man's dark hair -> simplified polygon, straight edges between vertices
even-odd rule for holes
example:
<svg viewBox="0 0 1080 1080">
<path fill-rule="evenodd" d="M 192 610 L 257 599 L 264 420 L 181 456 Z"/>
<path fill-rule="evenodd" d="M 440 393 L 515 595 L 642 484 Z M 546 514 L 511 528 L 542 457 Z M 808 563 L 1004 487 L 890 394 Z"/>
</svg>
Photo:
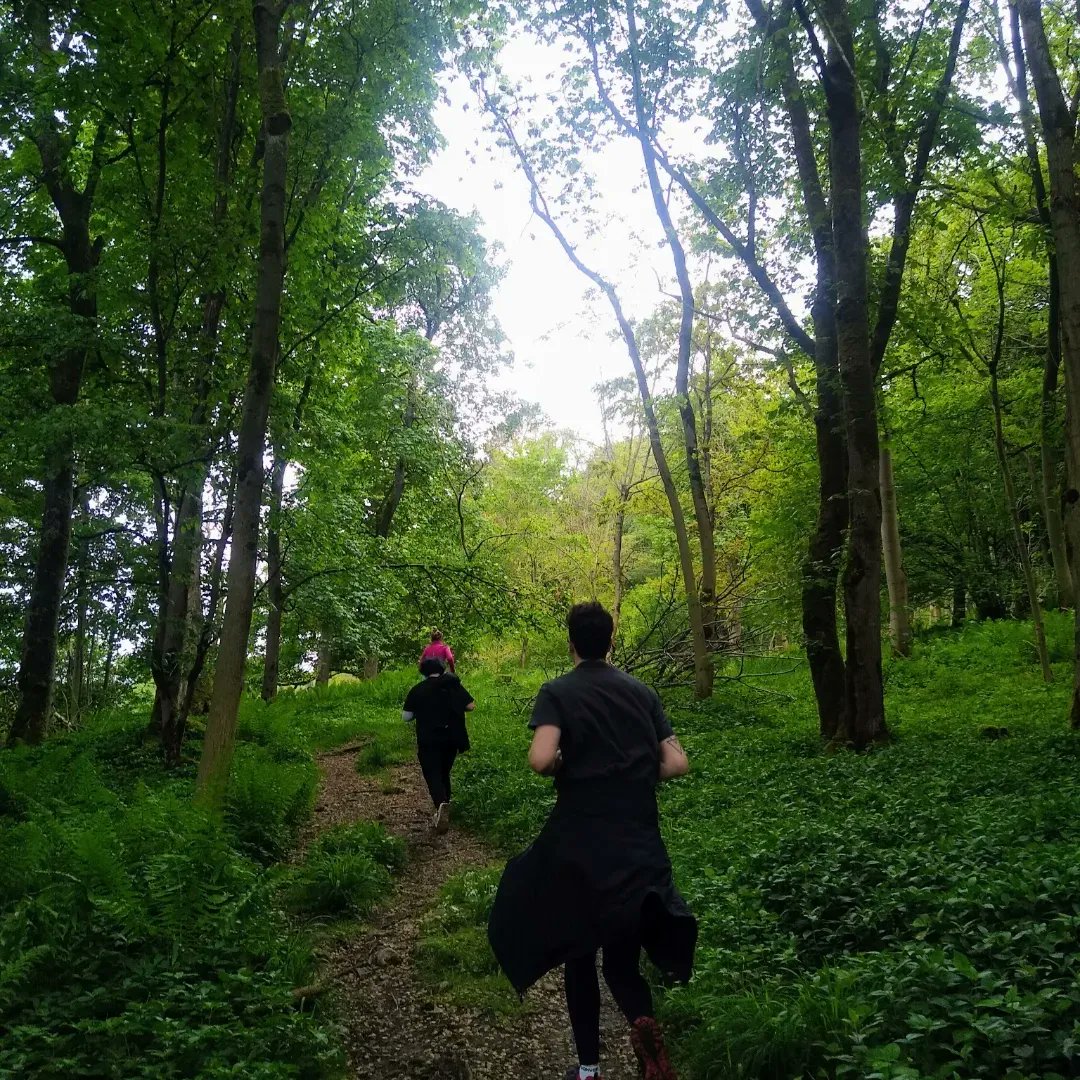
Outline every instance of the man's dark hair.
<svg viewBox="0 0 1080 1080">
<path fill-rule="evenodd" d="M 598 601 L 575 604 L 568 613 L 566 622 L 570 641 L 581 659 L 604 659 L 610 650 L 614 631 L 614 622 L 612 616 Z"/>
<path fill-rule="evenodd" d="M 442 661 L 433 657 L 429 657 L 421 662 L 420 667 L 420 672 L 426 677 L 434 675 L 441 675 L 445 671 L 445 667 Z"/>
</svg>

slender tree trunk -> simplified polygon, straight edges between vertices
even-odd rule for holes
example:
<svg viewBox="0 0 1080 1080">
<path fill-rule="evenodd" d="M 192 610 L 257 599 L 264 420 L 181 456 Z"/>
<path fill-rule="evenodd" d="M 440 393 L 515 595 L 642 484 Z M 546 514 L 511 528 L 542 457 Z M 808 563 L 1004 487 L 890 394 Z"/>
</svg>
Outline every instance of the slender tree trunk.
<svg viewBox="0 0 1080 1080">
<path fill-rule="evenodd" d="M 317 651 L 316 668 L 316 686 L 324 686 L 328 684 L 332 673 L 332 642 L 328 636 L 324 633 L 319 636 Z"/>
<path fill-rule="evenodd" d="M 535 173 L 517 141 L 512 126 L 496 108 L 496 114 L 530 184 L 534 211 L 548 226 L 573 265 L 602 291 L 613 311 L 633 366 L 644 413 L 651 451 L 667 498 L 677 542 L 681 572 L 685 593 L 695 675 L 695 697 L 706 698 L 712 694 L 713 671 L 705 637 L 701 604 L 686 520 L 662 442 L 651 391 L 634 330 L 624 312 L 617 293 L 611 284 L 583 262 L 553 217 L 539 186 Z"/>
<path fill-rule="evenodd" d="M 150 729 L 159 737 L 164 761 L 170 766 L 179 763 L 190 708 L 189 691 L 193 694 L 199 673 L 194 671 L 201 633 L 199 583 L 203 536 L 202 529 L 203 495 L 213 454 L 213 442 L 206 419 L 218 360 L 219 327 L 225 299 L 223 287 L 211 288 L 203 297 L 199 341 L 199 364 L 190 424 L 200 441 L 192 451 L 201 456 L 181 493 L 169 559 L 167 551 L 163 553 L 163 585 L 151 662 L 156 691 Z M 237 25 L 229 42 L 229 70 L 225 79 L 215 167 L 215 194 L 212 215 L 215 230 L 223 234 L 228 211 L 228 198 L 233 159 L 237 103 L 241 74 L 242 34 Z M 163 190 L 163 178 L 159 182 L 159 217 Z M 159 155 L 162 178 L 164 174 L 164 150 Z M 151 265 L 156 276 L 156 259 Z"/>
<path fill-rule="evenodd" d="M 282 559 L 280 530 L 285 472 L 287 464 L 280 447 L 275 453 L 270 489 L 269 520 L 267 534 L 267 585 L 268 607 L 265 653 L 262 683 L 262 697 L 265 702 L 271 702 L 277 697 L 283 606 L 285 598 L 282 577 Z"/>
<path fill-rule="evenodd" d="M 712 516 L 703 479 L 695 413 L 690 395 L 689 374 L 695 304 L 684 249 L 671 215 L 665 190 L 660 181 L 656 156 L 642 82 L 634 0 L 626 0 L 630 60 L 637 134 L 655 211 L 663 229 L 672 256 L 681 299 L 681 311 L 676 379 L 676 391 L 691 495 L 701 558 L 701 566 L 697 606 L 703 640 L 700 651 L 705 652 L 715 627 L 716 589 L 716 558 Z M 705 698 L 712 694 L 713 672 L 711 661 L 697 673 L 696 693 Z"/>
<path fill-rule="evenodd" d="M 47 452 L 43 488 L 43 508 L 37 554 L 27 610 L 18 677 L 19 703 L 8 741 L 38 743 L 44 738 L 51 713 L 59 620 L 66 577 L 74 512 L 75 450 L 73 435 L 63 429 L 78 399 L 85 363 L 97 316 L 97 301 L 93 277 L 100 247 L 89 240 L 89 205 L 84 208 L 61 208 L 64 225 L 64 250 L 69 276 L 69 306 L 82 341 L 56 355 L 50 363 L 49 382 L 59 433 Z"/>
<path fill-rule="evenodd" d="M 889 620 L 892 648 L 895 655 L 906 657 L 911 654 L 912 636 L 907 577 L 903 562 L 891 451 L 887 445 L 881 445 L 880 450 L 880 479 L 882 510 L 882 546 L 890 609 Z"/>
<path fill-rule="evenodd" d="M 1047 315 L 1047 349 L 1044 362 L 1040 416 L 1040 498 L 1058 593 L 1058 606 L 1075 606 L 1072 573 L 1069 564 L 1061 507 L 1060 486 L 1057 480 L 1057 465 L 1060 451 L 1057 427 L 1057 389 L 1061 364 L 1060 285 L 1049 200 L 1038 144 L 1038 130 L 1030 99 L 1019 9 L 1016 0 L 1010 0 L 1009 5 L 1012 56 L 1014 75 L 1010 82 L 1024 131 L 1025 147 L 1039 214 L 1047 235 L 1047 257 L 1049 293 Z M 999 38 L 1000 59 L 1004 70 L 1009 71 L 1009 52 L 1002 34 Z"/>
<path fill-rule="evenodd" d="M 886 738 L 881 649 L 880 589 L 881 569 L 881 512 L 875 375 L 870 346 L 867 265 L 868 244 L 864 218 L 861 149 L 861 120 L 852 36 L 844 0 L 827 0 L 822 12 L 830 27 L 825 81 L 829 121 L 829 151 L 837 291 L 837 353 L 843 393 L 848 457 L 848 498 L 850 513 L 847 558 L 843 578 L 847 639 L 847 740 L 858 749 Z"/>
<path fill-rule="evenodd" d="M 997 373 L 998 363 L 996 357 L 990 366 L 990 389 L 994 420 L 994 434 L 995 448 L 1002 477 L 1008 512 L 1026 589 L 1028 601 L 1034 626 L 1037 651 L 1044 682 L 1048 683 L 1054 680 L 1049 660 L 1041 606 L 1026 540 L 1018 512 L 1018 502 L 1003 431 L 1002 412 Z"/>
<path fill-rule="evenodd" d="M 1040 413 L 1040 482 L 1038 486 L 1058 595 L 1058 605 L 1062 607 L 1075 607 L 1074 583 L 1070 567 L 1061 508 L 1061 491 L 1057 476 L 1058 454 L 1057 403 L 1057 388 L 1060 363 L 1059 305 L 1058 296 L 1060 290 L 1055 257 L 1049 258 L 1050 268 L 1050 301 L 1048 313 L 1048 346 L 1044 364 Z"/>
<path fill-rule="evenodd" d="M 365 658 L 363 665 L 363 678 L 366 680 L 373 680 L 378 676 L 379 672 L 380 664 L 378 656 L 370 656 Z"/>
<path fill-rule="evenodd" d="M 967 595 L 966 584 L 962 576 L 958 576 L 953 583 L 951 622 L 952 628 L 959 629 L 965 624 L 967 616 Z"/>
<path fill-rule="evenodd" d="M 1080 194 L 1076 178 L 1075 121 L 1054 65 L 1045 31 L 1040 0 L 1019 0 L 1018 7 L 1028 66 L 1035 89 L 1047 154 L 1051 227 L 1058 266 L 1062 360 L 1065 372 L 1066 402 L 1066 463 L 1070 491 L 1064 525 L 1071 552 L 1072 581 L 1080 581 L 1080 440 Z M 1071 727 L 1080 729 L 1080 608 L 1078 604 L 1074 643 L 1074 682 L 1070 713 Z"/>
<path fill-rule="evenodd" d="M 397 459 L 390 487 L 377 513 L 375 525 L 375 535 L 385 539 L 389 535 L 397 509 L 403 496 L 407 477 L 407 461 L 402 453 Z M 416 401 L 417 389 L 414 383 L 410 383 L 407 392 L 403 423 L 404 430 L 408 432 L 416 425 Z"/>
<path fill-rule="evenodd" d="M 231 478 L 223 516 L 220 535 L 215 542 L 214 551 L 208 578 L 208 594 L 206 610 L 194 633 L 194 654 L 190 669 L 186 675 L 180 708 L 180 724 L 185 727 L 193 708 L 207 659 L 215 641 L 221 603 L 224 557 L 232 536 L 232 525 L 236 493 L 236 479 L 235 472 Z M 189 610 L 196 611 L 201 603 L 200 599 L 199 604 L 189 603 Z"/>
<path fill-rule="evenodd" d="M 228 580 L 228 595 L 205 739 L 196 781 L 199 801 L 215 810 L 223 804 L 233 752 L 238 708 L 242 691 L 252 613 L 263 481 L 263 460 L 268 416 L 279 349 L 279 333 L 285 269 L 284 236 L 289 130 L 292 122 L 287 109 L 279 38 L 283 8 L 264 0 L 256 0 L 253 4 L 264 153 L 259 266 L 250 364 L 237 447 L 237 490 Z"/>
<path fill-rule="evenodd" d="M 613 554 L 612 565 L 613 587 L 613 608 L 612 613 L 614 624 L 613 638 L 618 635 L 624 588 L 624 576 L 622 551 L 626 511 L 626 495 L 620 490 L 620 500 L 615 516 L 613 532 Z"/>
</svg>

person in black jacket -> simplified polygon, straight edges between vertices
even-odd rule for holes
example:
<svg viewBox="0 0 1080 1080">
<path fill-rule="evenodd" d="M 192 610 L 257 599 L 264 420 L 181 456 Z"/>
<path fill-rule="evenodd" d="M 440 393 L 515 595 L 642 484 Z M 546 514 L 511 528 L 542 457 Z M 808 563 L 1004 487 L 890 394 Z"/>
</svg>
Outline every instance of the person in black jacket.
<svg viewBox="0 0 1080 1080">
<path fill-rule="evenodd" d="M 433 825 L 437 833 L 445 833 L 449 827 L 451 792 L 451 773 L 457 754 L 470 748 L 464 713 L 475 709 L 475 702 L 456 675 L 446 673 L 442 660 L 429 658 L 421 661 L 420 670 L 425 679 L 410 690 L 405 700 L 402 715 L 406 722 L 415 720 L 418 760 L 435 808 Z"/>
<path fill-rule="evenodd" d="M 565 993 L 580 1064 L 567 1072 L 565 1080 L 591 1080 L 599 1075 L 599 987 L 596 968 L 597 950 L 603 950 L 602 971 L 615 1001 L 631 1026 L 631 1041 L 646 1080 L 674 1080 L 674 1073 L 654 1014 L 651 991 L 639 968 L 643 950 L 668 980 L 683 982 L 691 976 L 698 924 L 674 886 L 671 865 L 659 828 L 656 788 L 661 781 L 687 773 L 689 765 L 654 689 L 608 664 L 614 621 L 598 602 L 573 606 L 567 620 L 573 671 L 542 686 L 532 709 L 529 764 L 538 774 L 553 775 L 558 801 L 537 840 L 505 867 L 489 921 L 488 936 L 499 964 L 520 995 L 549 970 L 564 964 Z"/>
</svg>

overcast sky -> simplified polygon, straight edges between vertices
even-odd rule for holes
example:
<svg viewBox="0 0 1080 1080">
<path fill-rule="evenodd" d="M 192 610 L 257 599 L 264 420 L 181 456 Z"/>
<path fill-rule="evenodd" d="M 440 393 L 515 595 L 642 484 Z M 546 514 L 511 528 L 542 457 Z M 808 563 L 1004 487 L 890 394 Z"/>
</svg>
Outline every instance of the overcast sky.
<svg viewBox="0 0 1080 1080">
<path fill-rule="evenodd" d="M 435 116 L 448 144 L 422 176 L 417 187 L 463 213 L 478 212 L 486 238 L 501 245 L 508 270 L 494 298 L 494 309 L 517 360 L 501 381 L 523 399 L 537 402 L 556 427 L 573 429 L 588 440 L 602 439 L 599 408 L 592 388 L 599 380 L 631 374 L 630 362 L 621 340 L 610 339 L 616 324 L 604 298 L 590 296 L 590 282 L 572 266 L 544 223 L 531 213 L 528 185 L 507 151 L 497 147 L 465 81 L 456 78 L 448 83 L 449 102 L 439 106 Z M 612 222 L 597 239 L 582 243 L 581 251 L 602 273 L 617 282 L 625 309 L 633 318 L 648 314 L 662 298 L 657 274 L 672 277 L 665 251 L 633 241 L 633 221 L 657 232 L 648 197 L 637 186 L 642 178 L 640 152 L 628 140 L 589 162 L 603 190 L 603 216 Z M 505 68 L 537 85 L 555 72 L 560 53 L 531 43 L 507 46 L 502 58 Z"/>
</svg>

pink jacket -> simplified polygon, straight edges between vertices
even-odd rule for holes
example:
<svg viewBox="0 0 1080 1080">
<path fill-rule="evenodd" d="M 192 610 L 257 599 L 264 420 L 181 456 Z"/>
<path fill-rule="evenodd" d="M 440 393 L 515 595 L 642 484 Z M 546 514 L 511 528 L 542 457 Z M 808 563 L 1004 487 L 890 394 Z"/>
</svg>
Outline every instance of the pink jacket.
<svg viewBox="0 0 1080 1080">
<path fill-rule="evenodd" d="M 447 667 L 450 672 L 455 672 L 455 661 L 453 652 L 445 642 L 439 641 L 431 643 L 425 647 L 421 654 L 420 659 L 421 664 L 426 659 L 433 658 L 442 661 Z"/>
</svg>

